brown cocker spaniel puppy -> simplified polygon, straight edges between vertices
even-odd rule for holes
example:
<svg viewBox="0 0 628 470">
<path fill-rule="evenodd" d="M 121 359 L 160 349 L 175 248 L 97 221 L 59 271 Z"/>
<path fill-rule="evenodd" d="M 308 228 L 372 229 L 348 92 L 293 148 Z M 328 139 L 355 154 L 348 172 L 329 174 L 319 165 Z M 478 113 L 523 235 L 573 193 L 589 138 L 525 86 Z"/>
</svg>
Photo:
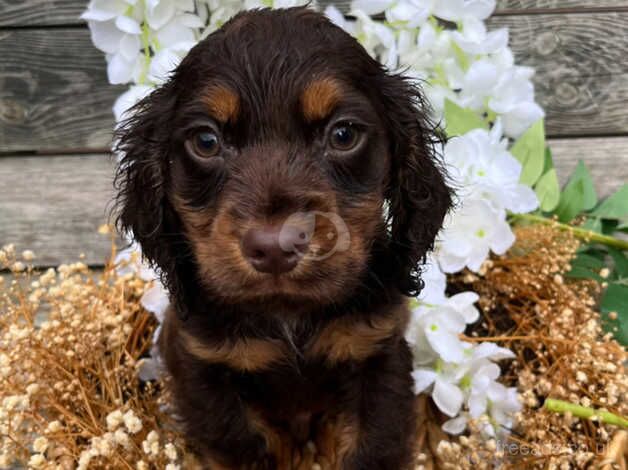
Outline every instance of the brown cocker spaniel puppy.
<svg viewBox="0 0 628 470">
<path fill-rule="evenodd" d="M 434 154 L 434 138 L 418 88 L 401 76 L 389 73 L 349 35 L 316 12 L 303 8 L 242 12 L 192 49 L 168 81 L 136 106 L 134 115 L 119 129 L 119 149 L 125 154 L 117 176 L 120 227 L 133 232 L 148 260 L 159 269 L 170 292 L 172 304 L 158 341 L 173 383 L 176 408 L 188 440 L 208 468 L 307 468 L 301 449 L 311 440 L 323 469 L 406 469 L 413 459 L 414 403 L 411 353 L 403 335 L 408 318 L 407 295 L 416 295 L 422 286 L 418 270 L 437 233 L 450 203 L 450 192 Z"/>
</svg>

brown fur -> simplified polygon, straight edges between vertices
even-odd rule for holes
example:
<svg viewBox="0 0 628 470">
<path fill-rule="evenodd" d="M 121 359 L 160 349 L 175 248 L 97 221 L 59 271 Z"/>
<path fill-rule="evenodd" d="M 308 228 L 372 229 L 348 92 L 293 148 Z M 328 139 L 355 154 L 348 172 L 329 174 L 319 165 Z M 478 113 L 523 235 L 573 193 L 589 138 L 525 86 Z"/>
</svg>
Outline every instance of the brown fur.
<svg viewBox="0 0 628 470">
<path fill-rule="evenodd" d="M 211 363 L 221 363 L 240 371 L 251 372 L 264 370 L 283 360 L 285 353 L 281 344 L 276 341 L 253 339 L 231 341 L 227 340 L 218 344 L 206 343 L 187 332 L 181 331 L 180 337 L 186 352 L 204 361 Z"/>
<path fill-rule="evenodd" d="M 211 116 L 221 123 L 235 123 L 238 117 L 239 109 L 239 98 L 237 94 L 227 86 L 221 84 L 217 84 L 210 87 L 201 98 L 203 102 L 207 107 Z"/>
<path fill-rule="evenodd" d="M 146 258 L 159 269 L 172 301 L 159 337 L 159 347 L 169 374 L 176 411 L 191 448 L 210 469 L 309 469 L 315 460 L 329 470 L 402 470 L 412 467 L 415 416 L 411 352 L 403 336 L 409 313 L 406 298 L 421 291 L 420 267 L 450 205 L 450 192 L 433 146 L 434 134 L 420 90 L 406 78 L 387 72 L 354 39 L 319 14 L 304 8 L 242 12 L 192 49 L 167 82 L 138 104 L 132 117 L 118 131 L 119 150 L 125 155 L 116 177 L 120 228 L 132 231 Z M 282 273 L 258 270 L 243 248 L 247 232 L 286 224 L 308 233 L 309 240 L 293 269 Z M 205 159 L 187 151 L 200 133 L 214 133 L 217 147 Z M 356 138 L 348 149 L 329 139 L 339 127 L 348 127 Z"/>
<path fill-rule="evenodd" d="M 330 77 L 318 78 L 307 85 L 301 96 L 301 101 L 302 113 L 306 120 L 311 122 L 324 119 L 330 115 L 340 100 L 342 93 L 341 85 L 337 81 Z"/>
<path fill-rule="evenodd" d="M 403 333 L 407 320 L 407 315 L 401 312 L 397 315 L 361 319 L 357 320 L 350 317 L 343 317 L 327 324 L 324 328 L 315 338 L 306 352 L 308 356 L 325 358 L 328 363 L 332 365 L 349 361 L 362 361 L 375 354 L 384 346 L 383 341 Z"/>
</svg>

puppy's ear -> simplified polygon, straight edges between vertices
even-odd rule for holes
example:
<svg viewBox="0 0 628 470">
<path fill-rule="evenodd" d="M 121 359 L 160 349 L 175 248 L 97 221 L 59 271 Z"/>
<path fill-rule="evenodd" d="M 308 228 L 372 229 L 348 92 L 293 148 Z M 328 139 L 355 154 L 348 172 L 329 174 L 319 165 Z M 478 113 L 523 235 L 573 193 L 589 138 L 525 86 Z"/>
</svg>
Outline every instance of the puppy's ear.
<svg viewBox="0 0 628 470">
<path fill-rule="evenodd" d="M 429 107 L 426 103 L 419 87 L 400 75 L 386 75 L 386 81 L 381 88 L 382 97 L 386 110 L 385 115 L 391 147 L 391 171 L 387 193 L 391 233 L 392 250 L 397 259 L 399 286 L 401 291 L 409 295 L 417 295 L 423 286 L 420 276 L 420 264 L 424 262 L 426 253 L 433 248 L 434 241 L 452 201 L 452 193 L 446 182 L 446 176 L 437 151 L 440 141 L 435 126 L 429 121 Z"/>
<path fill-rule="evenodd" d="M 176 306 L 178 312 L 185 316 L 187 312 L 183 294 L 183 262 L 187 251 L 184 246 L 185 242 L 181 237 L 177 217 L 166 197 L 168 178 L 170 139 L 170 124 L 176 103 L 176 96 L 171 86 L 166 84 L 143 99 L 132 108 L 129 113 L 130 117 L 121 123 L 115 133 L 115 152 L 122 156 L 115 176 L 114 185 L 118 193 L 115 201 L 116 223 L 121 232 L 130 232 L 141 247 L 144 258 L 156 269 Z"/>
</svg>

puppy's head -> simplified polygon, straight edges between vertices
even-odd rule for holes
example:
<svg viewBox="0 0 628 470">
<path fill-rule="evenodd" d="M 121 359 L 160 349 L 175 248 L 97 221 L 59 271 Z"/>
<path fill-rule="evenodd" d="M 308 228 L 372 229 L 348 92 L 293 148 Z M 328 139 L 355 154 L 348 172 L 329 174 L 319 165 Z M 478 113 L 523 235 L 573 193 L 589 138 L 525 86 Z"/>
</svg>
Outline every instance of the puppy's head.
<svg viewBox="0 0 628 470">
<path fill-rule="evenodd" d="M 432 129 L 427 125 L 420 91 L 401 76 L 389 74 L 349 35 L 316 12 L 303 8 L 242 12 L 191 50 L 168 82 L 137 105 L 133 116 L 119 131 L 119 149 L 125 154 L 117 178 L 119 190 L 119 223 L 124 230 L 132 230 L 146 257 L 160 269 L 180 310 L 185 308 L 187 291 L 197 287 L 226 303 L 265 301 L 323 305 L 341 301 L 365 276 L 381 274 L 373 263 L 386 263 L 389 278 L 403 293 L 414 294 L 421 288 L 416 268 L 433 242 L 450 202 L 450 194 L 434 156 Z"/>
</svg>

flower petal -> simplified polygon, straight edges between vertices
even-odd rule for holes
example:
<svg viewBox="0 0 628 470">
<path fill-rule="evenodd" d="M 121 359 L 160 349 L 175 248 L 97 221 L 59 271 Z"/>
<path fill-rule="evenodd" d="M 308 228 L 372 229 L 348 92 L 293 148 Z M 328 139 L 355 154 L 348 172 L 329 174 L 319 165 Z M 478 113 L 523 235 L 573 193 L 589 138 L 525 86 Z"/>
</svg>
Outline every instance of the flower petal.
<svg viewBox="0 0 628 470">
<path fill-rule="evenodd" d="M 463 393 L 458 387 L 439 378 L 437 378 L 435 382 L 432 394 L 433 399 L 438 408 L 446 415 L 453 418 L 459 413 L 463 402 Z"/>
<path fill-rule="evenodd" d="M 412 376 L 414 380 L 414 390 L 415 394 L 419 394 L 424 392 L 427 388 L 433 384 L 438 374 L 434 371 L 429 369 L 417 369 L 412 372 Z"/>
</svg>

